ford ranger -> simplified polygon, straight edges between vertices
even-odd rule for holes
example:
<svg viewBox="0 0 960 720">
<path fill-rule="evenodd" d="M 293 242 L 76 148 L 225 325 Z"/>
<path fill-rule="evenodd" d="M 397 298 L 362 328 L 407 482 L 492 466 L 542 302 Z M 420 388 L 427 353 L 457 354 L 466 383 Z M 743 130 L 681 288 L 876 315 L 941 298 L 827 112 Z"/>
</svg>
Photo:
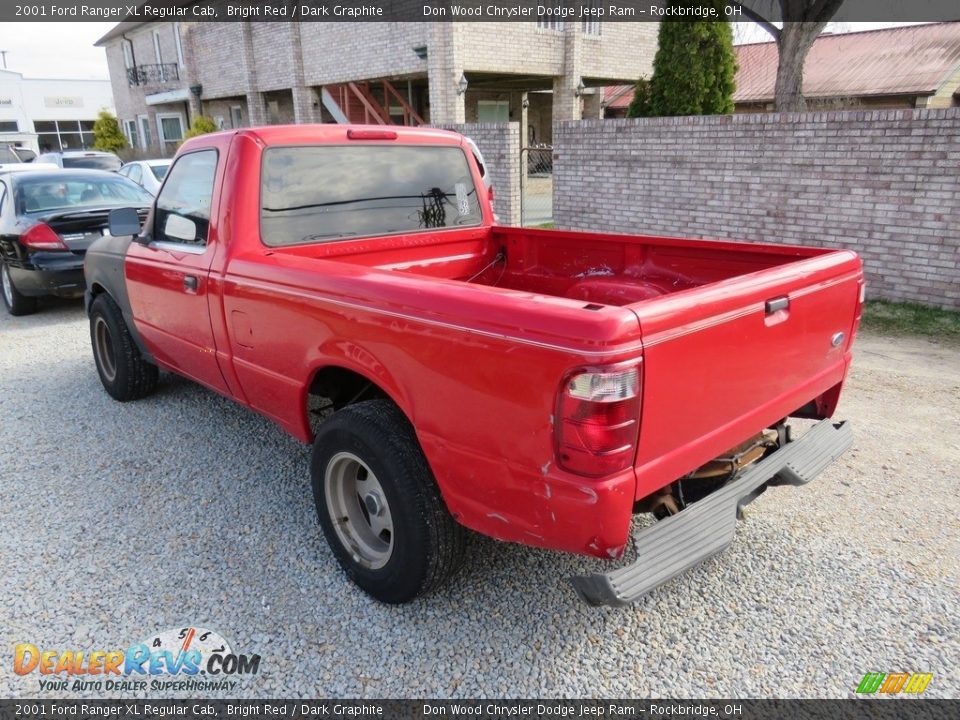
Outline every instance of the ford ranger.
<svg viewBox="0 0 960 720">
<path fill-rule="evenodd" d="M 341 567 L 358 586 L 382 602 L 403 603 L 442 584 L 463 561 L 468 529 L 504 541 L 616 560 L 631 546 L 632 563 L 571 580 L 580 597 L 593 604 L 627 604 L 730 544 L 741 508 L 771 486 L 806 484 L 851 445 L 850 425 L 831 421 L 849 367 L 864 296 L 861 260 L 851 251 L 792 246 L 505 227 L 496 223 L 487 169 L 475 144 L 456 133 L 421 128 L 301 125 L 246 129 L 205 135 L 184 142 L 142 227 L 135 209 L 112 211 L 109 231 L 86 252 L 87 305 L 95 366 L 106 392 L 121 402 L 142 398 L 156 386 L 160 369 L 183 375 L 265 416 L 313 448 L 310 471 L 318 521 Z M 659 521 L 631 533 L 632 517 L 651 512 Z M 787 424 L 792 417 L 820 420 L 801 435 Z"/>
</svg>

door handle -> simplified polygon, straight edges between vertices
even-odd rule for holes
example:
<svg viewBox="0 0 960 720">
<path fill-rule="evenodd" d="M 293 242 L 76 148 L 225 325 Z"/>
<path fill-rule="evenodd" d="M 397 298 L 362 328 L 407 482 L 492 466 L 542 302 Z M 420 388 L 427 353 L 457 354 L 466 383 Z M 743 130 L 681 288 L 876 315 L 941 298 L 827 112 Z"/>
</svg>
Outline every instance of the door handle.
<svg viewBox="0 0 960 720">
<path fill-rule="evenodd" d="M 770 299 L 765 302 L 765 311 L 768 315 L 776 312 L 780 310 L 784 310 L 789 308 L 789 297 L 785 296 L 781 297 Z"/>
<path fill-rule="evenodd" d="M 183 287 L 186 292 L 191 293 L 196 293 L 198 289 L 199 285 L 199 281 L 197 277 L 189 275 L 185 275 L 183 281 Z"/>
</svg>

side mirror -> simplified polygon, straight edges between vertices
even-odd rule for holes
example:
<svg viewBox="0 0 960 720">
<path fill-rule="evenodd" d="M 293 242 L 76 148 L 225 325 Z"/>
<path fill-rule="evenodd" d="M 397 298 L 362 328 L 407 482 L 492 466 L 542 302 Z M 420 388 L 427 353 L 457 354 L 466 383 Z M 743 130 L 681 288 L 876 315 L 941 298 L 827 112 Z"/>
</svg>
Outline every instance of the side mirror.
<svg viewBox="0 0 960 720">
<path fill-rule="evenodd" d="M 121 208 L 111 210 L 108 216 L 108 225 L 110 234 L 117 237 L 130 236 L 136 236 L 140 234 L 141 224 L 137 210 L 133 208 Z"/>
<path fill-rule="evenodd" d="M 165 237 L 192 243 L 197 240 L 197 228 L 195 222 L 185 217 L 174 214 L 169 214 L 166 219 L 164 230 Z"/>
</svg>

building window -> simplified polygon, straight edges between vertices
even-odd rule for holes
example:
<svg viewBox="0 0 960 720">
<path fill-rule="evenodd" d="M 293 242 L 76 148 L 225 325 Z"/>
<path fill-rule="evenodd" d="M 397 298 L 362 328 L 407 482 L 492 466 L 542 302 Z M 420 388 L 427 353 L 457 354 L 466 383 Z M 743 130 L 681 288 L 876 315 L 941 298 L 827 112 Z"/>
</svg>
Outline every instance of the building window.
<svg viewBox="0 0 960 720">
<path fill-rule="evenodd" d="M 125 134 L 129 143 L 131 148 L 136 148 L 138 144 L 137 127 L 135 120 L 124 120 L 124 126 Z"/>
<path fill-rule="evenodd" d="M 582 21 L 582 33 L 586 35 L 592 35 L 597 36 L 601 34 L 601 23 L 598 21 Z M 583 4 L 583 10 L 589 13 L 586 17 L 596 17 L 602 13 L 600 6 L 600 0 L 587 0 Z"/>
<path fill-rule="evenodd" d="M 83 146 L 86 149 L 93 147 L 95 141 L 94 126 L 96 121 L 81 121 L 79 122 Z"/>
<path fill-rule="evenodd" d="M 156 62 L 159 72 L 159 78 L 161 83 L 166 82 L 166 76 L 162 58 L 160 33 L 157 29 L 153 35 Z"/>
<path fill-rule="evenodd" d="M 123 52 L 124 62 L 125 69 L 130 69 L 134 67 L 132 48 L 132 43 L 128 40 L 122 40 L 121 44 Z"/>
<path fill-rule="evenodd" d="M 482 100 L 478 102 L 478 121 L 490 123 L 503 123 L 509 121 L 509 101 L 490 101 Z"/>
<path fill-rule="evenodd" d="M 156 119 L 158 130 L 159 139 L 161 144 L 167 152 L 172 154 L 176 149 L 177 144 L 183 140 L 184 126 L 183 118 L 181 114 L 157 114 Z"/>
<path fill-rule="evenodd" d="M 34 130 L 38 135 L 38 144 L 42 152 L 57 152 L 65 150 L 87 149 L 93 146 L 95 139 L 93 131 L 94 121 L 63 121 L 48 121 L 36 120 L 34 124 Z"/>
<path fill-rule="evenodd" d="M 180 23 L 174 23 L 174 37 L 176 49 L 178 64 L 181 68 L 185 66 L 182 44 Z"/>
<path fill-rule="evenodd" d="M 0 132 L 19 132 L 18 122 L 15 120 L 10 121 L 0 121 Z"/>
<path fill-rule="evenodd" d="M 242 107 L 238 105 L 230 106 L 230 111 L 231 125 L 233 129 L 237 129 L 243 126 Z"/>
<path fill-rule="evenodd" d="M 564 27 L 564 22 L 555 20 L 538 20 L 537 25 L 538 29 L 557 31 L 563 31 Z"/>
<path fill-rule="evenodd" d="M 140 133 L 142 145 L 143 150 L 149 149 L 151 142 L 151 136 L 148 116 L 144 115 L 138 116 Z"/>
</svg>

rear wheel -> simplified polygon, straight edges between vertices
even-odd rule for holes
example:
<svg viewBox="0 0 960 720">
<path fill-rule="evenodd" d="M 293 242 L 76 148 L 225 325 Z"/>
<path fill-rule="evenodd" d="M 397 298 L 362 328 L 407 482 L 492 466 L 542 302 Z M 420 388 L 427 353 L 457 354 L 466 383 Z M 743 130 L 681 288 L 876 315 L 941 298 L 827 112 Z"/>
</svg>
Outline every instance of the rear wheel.
<svg viewBox="0 0 960 720">
<path fill-rule="evenodd" d="M 466 531 L 452 519 L 445 506 L 412 429 L 403 414 L 388 400 L 379 399 L 352 404 L 333 414 L 318 430 L 312 455 L 311 472 L 316 511 L 325 536 L 341 567 L 358 586 L 382 603 L 405 603 L 442 585 L 462 563 L 466 545 Z"/>
<path fill-rule="evenodd" d="M 0 294 L 2 294 L 4 304 L 9 314 L 16 316 L 20 316 L 30 314 L 36 311 L 37 307 L 37 301 L 35 297 L 29 297 L 20 293 L 14 285 L 10 273 L 7 263 L 0 263 Z"/>
<path fill-rule="evenodd" d="M 96 297 L 90 309 L 90 331 L 94 357 L 99 376 L 104 387 L 113 398 L 122 402 L 138 399 L 147 395 L 155 388 L 159 373 L 156 366 L 144 360 L 127 327 L 120 309 L 109 295 L 101 294 Z"/>
</svg>

